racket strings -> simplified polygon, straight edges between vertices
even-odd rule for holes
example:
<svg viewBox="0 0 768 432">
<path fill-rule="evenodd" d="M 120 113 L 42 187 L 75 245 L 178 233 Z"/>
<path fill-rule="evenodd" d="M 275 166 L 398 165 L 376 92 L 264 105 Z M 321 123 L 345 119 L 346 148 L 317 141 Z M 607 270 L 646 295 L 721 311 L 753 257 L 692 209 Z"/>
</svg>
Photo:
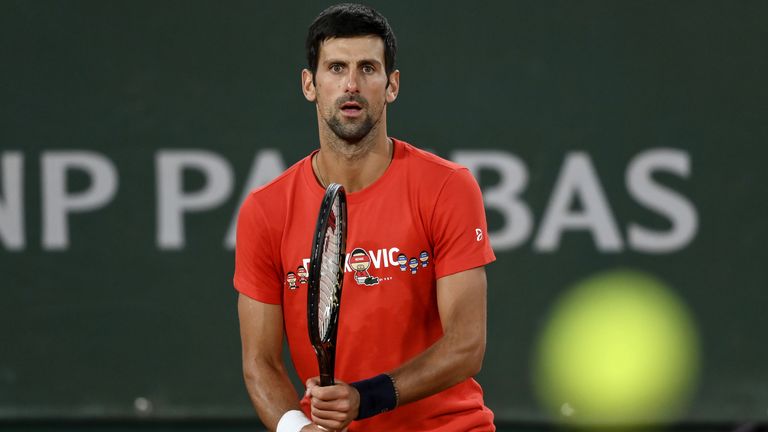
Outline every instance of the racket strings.
<svg viewBox="0 0 768 432">
<path fill-rule="evenodd" d="M 329 225 L 325 233 L 325 237 L 324 252 L 322 256 L 319 283 L 318 320 L 318 326 L 321 339 L 324 339 L 331 323 L 331 313 L 338 300 L 336 296 L 338 285 L 338 278 L 340 270 L 340 262 L 341 232 L 335 222 L 337 222 L 335 215 L 338 214 L 339 204 L 337 200 L 333 206 L 333 210 L 330 217 L 334 223 Z"/>
</svg>

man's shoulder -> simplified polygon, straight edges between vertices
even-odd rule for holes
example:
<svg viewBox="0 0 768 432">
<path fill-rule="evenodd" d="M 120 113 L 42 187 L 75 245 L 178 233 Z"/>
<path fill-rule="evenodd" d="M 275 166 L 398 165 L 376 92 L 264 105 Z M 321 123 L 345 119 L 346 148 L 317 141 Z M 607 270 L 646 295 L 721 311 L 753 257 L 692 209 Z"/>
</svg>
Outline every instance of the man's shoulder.
<svg viewBox="0 0 768 432">
<path fill-rule="evenodd" d="M 293 195 L 295 190 L 300 189 L 296 187 L 296 183 L 300 181 L 303 165 L 310 158 L 308 156 L 300 160 L 273 179 L 265 184 L 254 188 L 248 194 L 243 203 L 243 210 L 253 210 L 260 207 L 263 211 L 268 209 L 272 212 L 279 210 Z"/>
<path fill-rule="evenodd" d="M 407 142 L 400 140 L 396 140 L 401 143 L 403 150 L 403 157 L 409 161 L 409 165 L 414 171 L 422 173 L 426 176 L 433 176 L 437 174 L 449 175 L 453 172 L 466 169 L 466 167 L 454 162 L 441 157 L 429 151 L 417 147 Z"/>
<path fill-rule="evenodd" d="M 303 165 L 309 159 L 309 155 L 297 162 L 270 181 L 261 186 L 259 186 L 250 191 L 249 196 L 254 196 L 260 199 L 284 197 L 293 187 L 300 176 Z"/>
<path fill-rule="evenodd" d="M 420 184 L 419 193 L 436 194 L 442 192 L 448 184 L 453 188 L 458 188 L 459 191 L 466 187 L 475 187 L 476 181 L 468 168 L 455 162 L 443 158 L 429 151 L 418 148 L 401 140 L 407 174 L 409 179 Z"/>
</svg>

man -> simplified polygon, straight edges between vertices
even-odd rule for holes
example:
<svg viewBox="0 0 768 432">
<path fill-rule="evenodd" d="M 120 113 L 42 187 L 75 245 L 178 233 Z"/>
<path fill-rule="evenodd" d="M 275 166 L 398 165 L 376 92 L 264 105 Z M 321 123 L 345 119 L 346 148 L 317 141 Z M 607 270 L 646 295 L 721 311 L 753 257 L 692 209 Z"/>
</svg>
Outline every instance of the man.
<svg viewBox="0 0 768 432">
<path fill-rule="evenodd" d="M 243 351 L 244 376 L 249 395 L 263 423 L 271 430 L 286 432 L 329 430 L 370 431 L 494 431 L 492 412 L 485 406 L 479 385 L 471 378 L 480 370 L 485 348 L 486 286 L 484 266 L 495 259 L 487 239 L 485 215 L 479 186 L 467 169 L 386 135 L 386 108 L 397 98 L 401 75 L 395 68 L 396 40 L 385 18 L 371 8 L 345 3 L 324 10 L 310 27 L 307 41 L 308 69 L 302 70 L 302 88 L 306 99 L 316 105 L 320 148 L 268 184 L 252 192 L 242 207 L 238 221 L 235 276 Z M 317 362 L 308 337 L 306 284 L 292 290 L 287 275 L 309 257 L 316 215 L 325 188 L 330 182 L 341 183 L 347 191 L 349 224 L 347 248 L 363 250 L 372 262 L 366 271 L 380 283 L 369 285 L 355 283 L 348 255 L 337 342 L 335 386 L 319 387 Z M 285 333 L 295 368 L 308 387 L 301 402 L 289 380 L 280 354 Z M 407 273 L 400 270 L 400 256 L 419 257 L 423 250 L 429 257 L 429 265 Z"/>
</svg>

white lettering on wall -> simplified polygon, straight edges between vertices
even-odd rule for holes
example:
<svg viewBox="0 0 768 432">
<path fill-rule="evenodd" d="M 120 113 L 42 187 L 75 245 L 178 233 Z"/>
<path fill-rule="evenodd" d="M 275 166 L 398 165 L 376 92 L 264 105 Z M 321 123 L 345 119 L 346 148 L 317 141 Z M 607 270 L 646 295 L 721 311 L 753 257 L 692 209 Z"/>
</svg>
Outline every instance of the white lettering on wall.
<svg viewBox="0 0 768 432">
<path fill-rule="evenodd" d="M 690 173 L 690 157 L 686 152 L 674 149 L 652 149 L 639 154 L 631 161 L 626 173 L 626 185 L 629 192 L 636 201 L 670 220 L 672 227 L 667 231 L 658 232 L 643 227 L 633 222 L 629 223 L 628 232 L 628 241 L 636 251 L 651 253 L 668 253 L 682 248 L 689 244 L 694 237 L 698 227 L 698 216 L 695 208 L 685 197 L 652 181 L 652 173 L 659 171 L 666 171 L 687 179 Z"/>
<path fill-rule="evenodd" d="M 614 252 L 622 250 L 622 242 L 616 223 L 588 154 L 583 152 L 572 152 L 567 155 L 548 205 L 545 211 L 539 232 L 534 242 L 534 250 L 549 252 L 557 250 L 563 233 L 569 230 L 588 230 L 592 235 L 600 252 Z M 574 198 L 578 198 L 583 210 L 577 211 L 571 209 Z"/>
<path fill-rule="evenodd" d="M 453 160 L 469 168 L 476 178 L 489 171 L 497 175 L 498 182 L 482 186 L 485 208 L 496 216 L 488 232 L 494 250 L 501 252 L 516 249 L 529 242 L 534 252 L 553 253 L 560 249 L 563 237 L 569 233 L 582 232 L 591 236 L 598 252 L 617 253 L 627 249 L 648 254 L 665 254 L 684 249 L 695 239 L 699 228 L 699 216 L 694 202 L 688 197 L 654 178 L 659 172 L 687 179 L 691 176 L 691 156 L 684 149 L 656 148 L 637 153 L 629 162 L 624 174 L 627 197 L 649 211 L 669 221 L 669 226 L 654 228 L 643 225 L 630 215 L 618 220 L 611 207 L 612 199 L 603 191 L 602 182 L 617 182 L 615 178 L 600 178 L 588 152 L 566 152 L 552 189 L 537 227 L 532 209 L 524 198 L 529 184 L 529 169 L 518 156 L 503 150 L 458 150 L 451 154 Z M 213 151 L 192 149 L 162 149 L 155 154 L 155 188 L 156 244 L 161 250 L 182 250 L 188 242 L 185 221 L 187 215 L 211 210 L 232 201 L 235 174 L 227 159 Z M 96 210 L 109 204 L 115 197 L 119 182 L 118 171 L 110 159 L 99 153 L 83 150 L 43 151 L 40 156 L 41 241 L 43 250 L 67 250 L 71 244 L 69 222 L 73 215 Z M 28 242 L 29 219 L 25 207 L 26 199 L 24 153 L 19 151 L 0 152 L 0 248 L 10 251 L 25 250 Z M 223 237 L 223 247 L 228 251 L 234 247 L 239 206 L 253 189 L 260 187 L 281 174 L 287 168 L 279 150 L 269 148 L 256 151 L 228 224 L 207 227 Z M 397 248 L 370 252 L 374 267 L 397 266 Z M 184 174 L 190 170 L 202 175 L 203 185 L 196 190 L 184 190 Z M 82 190 L 71 191 L 66 188 L 73 173 L 85 175 L 90 184 Z"/>
<path fill-rule="evenodd" d="M 23 199 L 23 155 L 19 152 L 2 152 L 0 156 L 0 191 L 0 241 L 7 250 L 22 250 L 25 246 L 25 236 Z"/>
<path fill-rule="evenodd" d="M 157 243 L 159 248 L 165 250 L 183 249 L 185 242 L 184 217 L 185 213 L 206 211 L 219 206 L 230 196 L 233 185 L 233 173 L 228 162 L 218 154 L 203 150 L 164 150 L 157 153 L 156 158 L 157 200 Z M 195 170 L 201 173 L 205 179 L 205 185 L 197 191 L 183 191 L 183 170 Z"/>
<path fill-rule="evenodd" d="M 66 250 L 69 246 L 69 214 L 86 212 L 96 210 L 103 207 L 110 202 L 115 195 L 118 184 L 117 170 L 111 160 L 100 154 L 90 151 L 72 150 L 70 151 L 56 151 L 44 152 L 41 157 L 42 185 L 42 209 L 43 217 L 42 238 L 43 248 L 50 250 Z M 78 170 L 86 174 L 90 180 L 90 186 L 82 191 L 71 193 L 67 192 L 67 184 L 68 172 Z"/>
</svg>

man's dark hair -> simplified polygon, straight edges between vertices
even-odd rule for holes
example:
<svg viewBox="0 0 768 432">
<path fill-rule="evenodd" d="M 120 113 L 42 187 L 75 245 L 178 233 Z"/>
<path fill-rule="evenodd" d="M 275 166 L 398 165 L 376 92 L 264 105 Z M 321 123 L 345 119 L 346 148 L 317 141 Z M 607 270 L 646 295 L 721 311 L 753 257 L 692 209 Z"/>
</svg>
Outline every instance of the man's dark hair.
<svg viewBox="0 0 768 432">
<path fill-rule="evenodd" d="M 374 35 L 380 37 L 384 43 L 385 67 L 387 78 L 394 70 L 397 45 L 395 36 L 385 17 L 369 6 L 351 3 L 343 3 L 331 6 L 321 12 L 309 27 L 306 43 L 306 52 L 309 69 L 314 76 L 317 70 L 320 45 L 330 38 Z"/>
</svg>

